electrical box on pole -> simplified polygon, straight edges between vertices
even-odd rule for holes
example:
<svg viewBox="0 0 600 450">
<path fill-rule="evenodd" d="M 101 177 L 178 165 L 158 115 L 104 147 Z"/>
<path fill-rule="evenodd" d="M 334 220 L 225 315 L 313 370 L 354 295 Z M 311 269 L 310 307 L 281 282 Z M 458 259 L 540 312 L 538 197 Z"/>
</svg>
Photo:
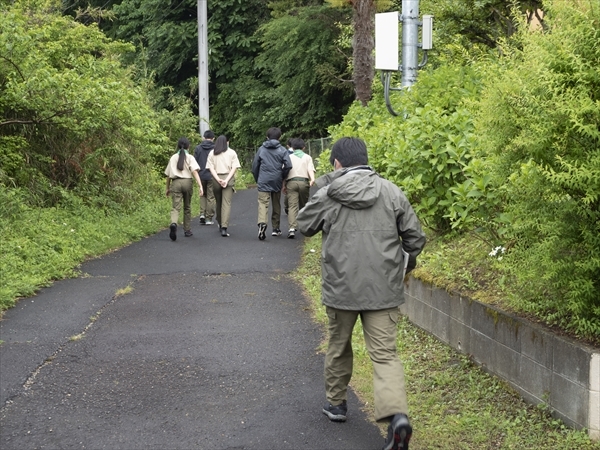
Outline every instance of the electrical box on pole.
<svg viewBox="0 0 600 450">
<path fill-rule="evenodd" d="M 375 59 L 375 70 L 397 71 L 399 67 L 399 58 L 398 53 L 399 49 L 398 40 L 399 21 L 397 12 L 375 14 L 375 42 L 376 46 Z"/>
<path fill-rule="evenodd" d="M 394 117 L 398 114 L 392 109 L 388 93 L 393 90 L 400 90 L 411 87 L 416 81 L 417 73 L 427 62 L 427 51 L 432 49 L 433 33 L 433 15 L 423 15 L 423 22 L 419 21 L 419 0 L 402 0 L 402 13 L 395 12 L 375 14 L 375 69 L 382 71 L 381 77 L 384 88 L 384 92 L 387 108 Z M 402 38 L 401 65 L 398 65 L 398 22 L 402 23 Z M 390 87 L 393 72 L 401 72 L 401 88 Z M 419 50 L 423 51 L 423 59 L 419 63 Z M 419 27 L 422 28 L 421 36 L 422 40 L 419 44 Z"/>
</svg>

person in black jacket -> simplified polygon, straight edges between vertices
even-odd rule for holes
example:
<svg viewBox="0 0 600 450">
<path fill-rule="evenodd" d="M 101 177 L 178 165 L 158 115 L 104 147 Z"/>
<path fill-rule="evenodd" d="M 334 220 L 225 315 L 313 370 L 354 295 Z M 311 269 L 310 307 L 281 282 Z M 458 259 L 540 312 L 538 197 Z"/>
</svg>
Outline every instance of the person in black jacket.
<svg viewBox="0 0 600 450">
<path fill-rule="evenodd" d="M 282 134 L 280 129 L 276 127 L 272 127 L 267 130 L 267 139 L 258 150 L 254 158 L 252 166 L 252 172 L 258 188 L 258 237 L 260 241 L 266 239 L 267 220 L 269 203 L 271 203 L 272 209 L 271 224 L 273 229 L 272 236 L 280 236 L 281 192 L 283 185 L 283 181 L 287 176 L 292 166 L 288 150 L 280 144 L 279 140 Z"/>
<path fill-rule="evenodd" d="M 200 198 L 200 219 L 199 221 L 201 225 L 212 225 L 215 211 L 215 199 L 212 187 L 212 175 L 206 167 L 207 160 L 209 153 L 214 149 L 214 141 L 215 135 L 213 131 L 208 130 L 204 132 L 204 140 L 194 149 L 194 157 L 200 167 L 200 177 L 204 193 Z"/>
</svg>

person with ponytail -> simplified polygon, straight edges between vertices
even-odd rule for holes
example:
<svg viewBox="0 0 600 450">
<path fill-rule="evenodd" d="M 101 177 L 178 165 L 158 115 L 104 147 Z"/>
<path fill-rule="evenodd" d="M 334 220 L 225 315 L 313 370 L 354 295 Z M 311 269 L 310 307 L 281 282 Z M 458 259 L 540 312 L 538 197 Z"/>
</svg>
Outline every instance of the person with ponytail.
<svg viewBox="0 0 600 450">
<path fill-rule="evenodd" d="M 184 214 L 183 223 L 185 237 L 189 237 L 193 235 L 191 228 L 191 199 L 193 191 L 193 185 L 192 178 L 195 179 L 199 187 L 199 193 L 201 197 L 203 194 L 202 184 L 198 173 L 200 168 L 196 160 L 192 155 L 188 153 L 190 143 L 186 137 L 181 137 L 178 142 L 177 154 L 172 155 L 164 172 L 167 177 L 166 186 L 166 196 L 171 196 L 172 202 L 170 232 L 169 236 L 174 242 L 177 238 L 177 225 L 181 208 L 183 203 Z"/>
<path fill-rule="evenodd" d="M 231 211 L 231 202 L 233 197 L 236 171 L 241 167 L 237 154 L 233 149 L 229 148 L 227 137 L 222 135 L 216 139 L 214 148 L 209 154 L 206 166 L 210 171 L 213 177 L 213 191 L 216 202 L 216 219 L 219 225 L 221 236 L 228 238 L 229 234 L 227 230 Z"/>
</svg>

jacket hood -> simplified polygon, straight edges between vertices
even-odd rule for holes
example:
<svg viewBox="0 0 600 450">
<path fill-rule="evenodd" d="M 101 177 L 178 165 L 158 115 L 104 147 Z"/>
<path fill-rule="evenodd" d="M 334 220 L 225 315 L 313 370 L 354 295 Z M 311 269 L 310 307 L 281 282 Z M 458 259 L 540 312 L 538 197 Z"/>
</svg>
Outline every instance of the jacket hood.
<svg viewBox="0 0 600 450">
<path fill-rule="evenodd" d="M 200 143 L 200 146 L 202 150 L 210 151 L 213 150 L 214 146 L 214 142 L 209 140 L 205 140 Z"/>
<path fill-rule="evenodd" d="M 333 200 L 345 206 L 356 210 L 369 208 L 375 203 L 380 194 L 381 184 L 377 182 L 379 175 L 367 166 L 360 166 L 334 172 L 336 176 L 329 186 L 327 194 Z"/>
<path fill-rule="evenodd" d="M 279 141 L 274 139 L 269 139 L 271 140 L 267 140 L 261 145 L 264 147 L 268 149 L 274 149 L 280 147 L 280 145 L 281 145 Z"/>
</svg>

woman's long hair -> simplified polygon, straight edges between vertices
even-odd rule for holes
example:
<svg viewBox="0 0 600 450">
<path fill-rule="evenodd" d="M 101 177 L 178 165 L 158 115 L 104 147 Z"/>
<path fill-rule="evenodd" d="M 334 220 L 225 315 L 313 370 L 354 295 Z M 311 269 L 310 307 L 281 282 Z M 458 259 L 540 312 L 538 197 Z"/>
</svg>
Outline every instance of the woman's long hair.
<svg viewBox="0 0 600 450">
<path fill-rule="evenodd" d="M 189 147 L 190 144 L 188 139 L 185 137 L 181 137 L 178 141 L 178 145 L 179 157 L 177 165 L 177 169 L 181 171 L 182 170 L 184 169 L 184 165 L 186 160 L 186 151 Z"/>
<path fill-rule="evenodd" d="M 228 149 L 228 143 L 227 138 L 225 135 L 221 135 L 215 140 L 214 151 L 214 155 L 218 155 L 224 152 Z"/>
</svg>

